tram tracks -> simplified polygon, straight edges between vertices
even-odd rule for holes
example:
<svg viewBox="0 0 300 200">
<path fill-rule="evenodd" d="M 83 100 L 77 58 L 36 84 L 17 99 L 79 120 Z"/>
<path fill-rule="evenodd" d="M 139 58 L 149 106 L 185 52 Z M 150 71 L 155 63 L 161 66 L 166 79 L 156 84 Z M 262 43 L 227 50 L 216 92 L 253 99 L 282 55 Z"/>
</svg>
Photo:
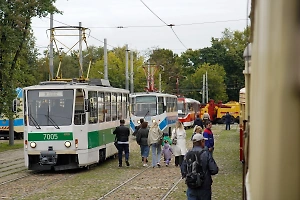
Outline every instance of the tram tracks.
<svg viewBox="0 0 300 200">
<path fill-rule="evenodd" d="M 160 169 L 156 168 L 154 169 L 151 167 L 147 167 L 141 171 L 119 184 L 118 186 L 112 189 L 100 197 L 98 200 L 109 199 L 118 199 L 118 198 L 122 199 L 123 195 L 127 189 L 127 198 L 129 196 L 136 199 L 160 199 L 165 200 L 175 189 L 182 179 L 180 175 L 180 178 L 176 172 L 177 176 L 171 176 L 174 174 L 168 174 L 168 171 L 173 167 L 161 167 Z M 153 182 L 156 184 L 148 184 L 154 181 L 148 179 L 157 179 L 158 180 Z M 152 194 L 149 196 L 143 196 L 149 192 Z M 128 191 L 132 192 L 128 195 Z"/>
</svg>

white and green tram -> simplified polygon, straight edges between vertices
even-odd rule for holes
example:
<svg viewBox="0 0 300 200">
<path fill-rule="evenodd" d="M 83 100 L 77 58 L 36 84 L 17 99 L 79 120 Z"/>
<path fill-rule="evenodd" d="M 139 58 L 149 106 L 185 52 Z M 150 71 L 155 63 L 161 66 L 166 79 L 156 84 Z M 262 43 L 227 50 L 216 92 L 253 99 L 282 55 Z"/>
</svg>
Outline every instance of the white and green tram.
<svg viewBox="0 0 300 200">
<path fill-rule="evenodd" d="M 38 85 L 28 87 L 24 88 L 24 143 L 25 165 L 29 170 L 61 170 L 78 168 L 87 166 L 104 161 L 107 158 L 116 154 L 117 150 L 114 144 L 115 136 L 112 134 L 114 129 L 119 125 L 119 120 L 123 118 L 129 127 L 129 114 L 128 110 L 129 104 L 129 91 L 124 89 L 114 88 L 109 86 L 109 81 L 105 87 L 102 83 L 106 80 L 98 80 L 100 81 L 80 82 L 75 82 L 53 81 L 42 82 Z"/>
</svg>

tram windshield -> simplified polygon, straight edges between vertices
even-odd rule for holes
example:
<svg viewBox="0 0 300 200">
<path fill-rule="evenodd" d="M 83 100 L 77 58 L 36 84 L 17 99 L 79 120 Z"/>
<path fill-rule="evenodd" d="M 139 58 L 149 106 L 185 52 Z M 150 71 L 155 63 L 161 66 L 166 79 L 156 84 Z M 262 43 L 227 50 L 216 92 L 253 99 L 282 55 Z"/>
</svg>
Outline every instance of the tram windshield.
<svg viewBox="0 0 300 200">
<path fill-rule="evenodd" d="M 136 116 L 142 116 L 140 117 L 151 116 L 155 116 L 157 113 L 157 97 L 155 96 L 137 96 L 134 101 L 135 101 L 135 104 L 133 106 L 132 114 Z"/>
<path fill-rule="evenodd" d="M 178 115 L 182 115 L 183 114 L 184 115 L 186 111 L 184 102 L 182 101 L 178 101 L 177 103 L 178 111 Z"/>
<path fill-rule="evenodd" d="M 73 108 L 74 94 L 74 90 L 28 90 L 27 97 L 27 102 L 29 125 L 34 126 L 53 126 L 57 128 L 61 126 L 71 125 L 72 119 Z"/>
</svg>

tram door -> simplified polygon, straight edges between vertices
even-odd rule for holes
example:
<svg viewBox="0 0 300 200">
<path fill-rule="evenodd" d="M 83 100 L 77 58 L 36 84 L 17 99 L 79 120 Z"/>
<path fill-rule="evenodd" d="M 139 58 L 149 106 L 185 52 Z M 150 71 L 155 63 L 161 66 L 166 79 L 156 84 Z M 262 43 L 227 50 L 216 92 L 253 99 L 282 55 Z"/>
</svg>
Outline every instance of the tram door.
<svg viewBox="0 0 300 200">
<path fill-rule="evenodd" d="M 76 89 L 75 99 L 74 114 L 74 129 L 73 131 L 74 135 L 74 139 L 77 139 L 78 141 L 78 149 L 85 149 L 87 148 L 86 143 L 87 145 L 87 134 L 86 117 L 85 98 L 85 93 L 83 89 Z"/>
</svg>

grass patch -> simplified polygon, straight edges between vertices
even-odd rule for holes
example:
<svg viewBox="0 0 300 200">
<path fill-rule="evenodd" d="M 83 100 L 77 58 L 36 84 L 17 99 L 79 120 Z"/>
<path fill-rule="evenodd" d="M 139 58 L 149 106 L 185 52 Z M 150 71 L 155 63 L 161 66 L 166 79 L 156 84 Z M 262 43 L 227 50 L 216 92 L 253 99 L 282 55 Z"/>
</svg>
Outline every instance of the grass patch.
<svg viewBox="0 0 300 200">
<path fill-rule="evenodd" d="M 242 195 L 242 165 L 239 159 L 239 132 L 235 130 L 226 131 L 224 130 L 216 135 L 216 146 L 215 148 L 214 157 L 219 167 L 219 171 L 218 175 L 214 176 L 213 181 L 214 179 L 213 188 L 213 199 L 228 199 L 232 200 L 237 199 L 241 199 Z"/>
<path fill-rule="evenodd" d="M 20 140 L 14 141 L 14 145 L 9 145 L 9 141 L 8 140 L 4 142 L 1 142 L 0 145 L 0 152 L 3 152 L 8 150 L 19 149 L 24 147 L 23 140 Z"/>
<path fill-rule="evenodd" d="M 242 195 L 242 165 L 239 160 L 239 132 L 236 130 L 225 131 L 224 125 L 213 125 L 212 129 L 214 134 L 215 140 L 215 145 L 214 158 L 219 168 L 219 173 L 213 177 L 212 194 L 212 199 L 230 200 L 241 199 Z M 187 188 L 183 179 L 175 189 L 172 193 L 168 199 L 186 199 L 186 190 Z M 190 139 L 192 132 L 191 128 L 190 130 L 187 130 L 187 146 L 189 150 L 191 147 L 188 141 Z"/>
</svg>

